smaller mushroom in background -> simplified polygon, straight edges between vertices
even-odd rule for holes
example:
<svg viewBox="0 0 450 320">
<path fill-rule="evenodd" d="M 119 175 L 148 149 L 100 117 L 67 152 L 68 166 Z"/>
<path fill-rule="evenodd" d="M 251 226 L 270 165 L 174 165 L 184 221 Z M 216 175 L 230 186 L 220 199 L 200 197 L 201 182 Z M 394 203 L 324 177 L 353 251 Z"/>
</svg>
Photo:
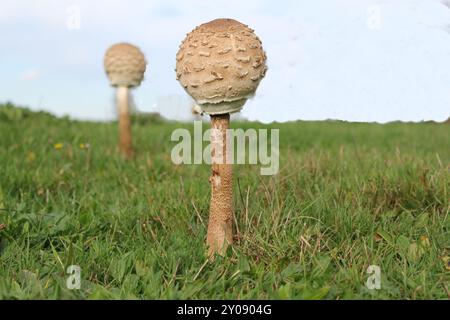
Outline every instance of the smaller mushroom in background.
<svg viewBox="0 0 450 320">
<path fill-rule="evenodd" d="M 104 68 L 112 86 L 117 88 L 116 98 L 119 116 L 119 127 L 120 141 L 119 145 L 122 155 L 129 159 L 133 157 L 134 152 L 132 143 L 129 90 L 140 85 L 143 79 L 146 68 L 146 61 L 144 56 L 138 47 L 127 43 L 119 43 L 110 47 L 106 52 L 104 59 Z"/>
<path fill-rule="evenodd" d="M 188 34 L 180 46 L 177 56 L 176 68 L 177 78 L 185 90 L 196 101 L 202 112 L 211 116 L 211 141 L 212 173 L 210 178 L 211 190 L 210 215 L 207 236 L 208 253 L 211 258 L 217 253 L 223 255 L 228 247 L 233 241 L 233 203 L 232 180 L 232 166 L 228 160 L 227 133 L 230 122 L 230 114 L 241 110 L 248 98 L 252 97 L 266 72 L 266 56 L 260 40 L 249 27 L 233 19 L 217 19 L 201 25 Z"/>
</svg>

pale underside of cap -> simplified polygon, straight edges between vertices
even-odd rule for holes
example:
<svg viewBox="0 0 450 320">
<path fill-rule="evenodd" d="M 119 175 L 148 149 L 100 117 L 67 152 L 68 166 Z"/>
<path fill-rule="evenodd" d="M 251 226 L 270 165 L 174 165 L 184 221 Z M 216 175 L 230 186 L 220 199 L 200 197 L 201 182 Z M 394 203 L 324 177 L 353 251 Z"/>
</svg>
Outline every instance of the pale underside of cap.
<svg viewBox="0 0 450 320">
<path fill-rule="evenodd" d="M 181 44 L 177 57 L 177 64 L 176 68 L 177 78 L 188 94 L 192 96 L 205 114 L 219 114 L 239 112 L 244 105 L 247 99 L 253 96 L 267 69 L 266 62 L 266 56 L 259 39 L 249 27 L 237 21 L 230 19 L 218 19 L 197 27 L 191 32 Z"/>
<path fill-rule="evenodd" d="M 198 103 L 203 113 L 211 115 L 216 115 L 228 113 L 233 113 L 240 112 L 245 104 L 247 100 L 246 98 L 243 99 L 230 101 L 228 102 L 212 103 L 206 102 L 202 103 Z"/>
<path fill-rule="evenodd" d="M 112 46 L 106 52 L 104 59 L 104 65 L 106 73 L 112 86 L 117 87 L 134 87 L 139 86 L 143 79 L 146 68 L 146 61 L 144 56 L 137 46 L 126 43 L 120 43 Z"/>
</svg>

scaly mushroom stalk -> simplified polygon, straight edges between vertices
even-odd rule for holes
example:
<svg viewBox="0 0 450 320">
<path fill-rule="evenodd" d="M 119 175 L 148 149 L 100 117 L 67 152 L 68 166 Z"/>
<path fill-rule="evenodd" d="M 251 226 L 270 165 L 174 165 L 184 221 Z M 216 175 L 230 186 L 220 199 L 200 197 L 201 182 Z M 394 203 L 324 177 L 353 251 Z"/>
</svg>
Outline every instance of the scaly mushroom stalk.
<svg viewBox="0 0 450 320">
<path fill-rule="evenodd" d="M 117 102 L 119 117 L 119 145 L 120 151 L 126 158 L 130 159 L 133 157 L 134 151 L 132 142 L 131 123 L 129 107 L 129 88 L 121 86 L 117 88 Z"/>
<path fill-rule="evenodd" d="M 228 158 L 227 132 L 230 124 L 230 114 L 224 114 L 222 115 L 211 115 L 211 150 L 212 170 L 210 179 L 211 189 L 210 214 L 207 235 L 208 255 L 211 256 L 217 253 L 224 255 L 226 248 L 233 243 L 233 200 L 232 177 L 232 166 Z"/>
<path fill-rule="evenodd" d="M 210 217 L 207 236 L 208 253 L 211 258 L 216 254 L 224 255 L 227 248 L 233 241 L 233 224 L 232 169 L 230 159 L 226 162 L 227 140 L 226 131 L 229 127 L 230 114 L 241 110 L 248 98 L 253 96 L 267 69 L 266 64 L 266 57 L 260 40 L 249 27 L 235 20 L 229 19 L 217 19 L 201 25 L 188 34 L 180 46 L 177 56 L 177 63 L 176 68 L 177 78 L 188 94 L 192 96 L 200 108 L 202 112 L 211 116 L 212 130 L 211 139 L 212 161 Z M 222 154 L 223 164 L 214 161 L 218 154 Z"/>
<path fill-rule="evenodd" d="M 119 148 L 121 153 L 125 158 L 129 159 L 133 157 L 134 152 L 132 144 L 131 123 L 129 105 L 129 90 L 140 85 L 143 79 L 146 68 L 146 61 L 142 52 L 135 46 L 125 43 L 121 43 L 111 46 L 107 51 L 104 58 L 104 64 L 105 70 L 112 86 L 117 88 L 117 103 L 119 118 Z"/>
</svg>

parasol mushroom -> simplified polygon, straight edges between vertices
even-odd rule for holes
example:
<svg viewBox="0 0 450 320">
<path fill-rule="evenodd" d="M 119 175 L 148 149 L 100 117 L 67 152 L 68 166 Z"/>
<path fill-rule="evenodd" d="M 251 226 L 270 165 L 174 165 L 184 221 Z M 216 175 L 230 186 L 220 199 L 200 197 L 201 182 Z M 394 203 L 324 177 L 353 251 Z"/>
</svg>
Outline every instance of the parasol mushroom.
<svg viewBox="0 0 450 320">
<path fill-rule="evenodd" d="M 120 151 L 127 159 L 132 158 L 134 152 L 132 144 L 131 125 L 129 105 L 129 90 L 140 85 L 143 79 L 146 68 L 146 61 L 144 55 L 137 47 L 127 43 L 119 43 L 110 47 L 106 52 L 104 59 L 104 68 L 112 86 L 117 88 L 116 95 L 119 117 Z"/>
<path fill-rule="evenodd" d="M 253 96 L 267 69 L 265 52 L 263 50 L 261 41 L 249 27 L 233 19 L 217 19 L 210 22 L 200 25 L 187 35 L 180 47 L 176 60 L 176 67 L 177 79 L 188 93 L 196 102 L 203 113 L 211 115 L 211 139 L 212 173 L 210 178 L 211 188 L 210 214 L 207 235 L 208 254 L 211 258 L 216 254 L 224 255 L 227 248 L 233 241 L 233 204 L 232 181 L 232 165 L 227 159 L 227 130 L 230 124 L 230 113 L 240 112 L 248 98 Z"/>
</svg>

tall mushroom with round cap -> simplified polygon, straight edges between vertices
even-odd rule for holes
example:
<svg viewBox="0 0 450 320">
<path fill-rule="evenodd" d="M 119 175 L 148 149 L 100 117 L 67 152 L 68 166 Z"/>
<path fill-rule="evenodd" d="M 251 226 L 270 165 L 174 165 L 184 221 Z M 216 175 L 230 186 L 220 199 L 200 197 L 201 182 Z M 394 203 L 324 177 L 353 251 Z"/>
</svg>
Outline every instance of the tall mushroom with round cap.
<svg viewBox="0 0 450 320">
<path fill-rule="evenodd" d="M 204 113 L 210 115 L 212 127 L 211 138 L 212 173 L 210 178 L 211 190 L 210 215 L 207 236 L 208 254 L 212 256 L 217 253 L 223 255 L 226 249 L 233 241 L 233 205 L 232 182 L 232 167 L 228 158 L 226 132 L 229 127 L 231 113 L 238 112 L 242 109 L 247 99 L 253 96 L 267 69 L 265 52 L 263 50 L 261 41 L 249 27 L 233 19 L 216 19 L 197 27 L 188 34 L 180 46 L 176 59 L 176 68 L 177 78 L 186 91 L 196 102 Z"/>
<path fill-rule="evenodd" d="M 143 79 L 146 68 L 146 61 L 144 56 L 138 47 L 127 43 L 119 43 L 110 47 L 106 52 L 104 59 L 104 68 L 112 86 L 117 88 L 116 97 L 117 101 L 119 117 L 120 144 L 119 144 L 121 153 L 127 158 L 132 158 L 134 152 L 132 144 L 131 125 L 129 105 L 129 90 L 140 85 Z"/>
</svg>

